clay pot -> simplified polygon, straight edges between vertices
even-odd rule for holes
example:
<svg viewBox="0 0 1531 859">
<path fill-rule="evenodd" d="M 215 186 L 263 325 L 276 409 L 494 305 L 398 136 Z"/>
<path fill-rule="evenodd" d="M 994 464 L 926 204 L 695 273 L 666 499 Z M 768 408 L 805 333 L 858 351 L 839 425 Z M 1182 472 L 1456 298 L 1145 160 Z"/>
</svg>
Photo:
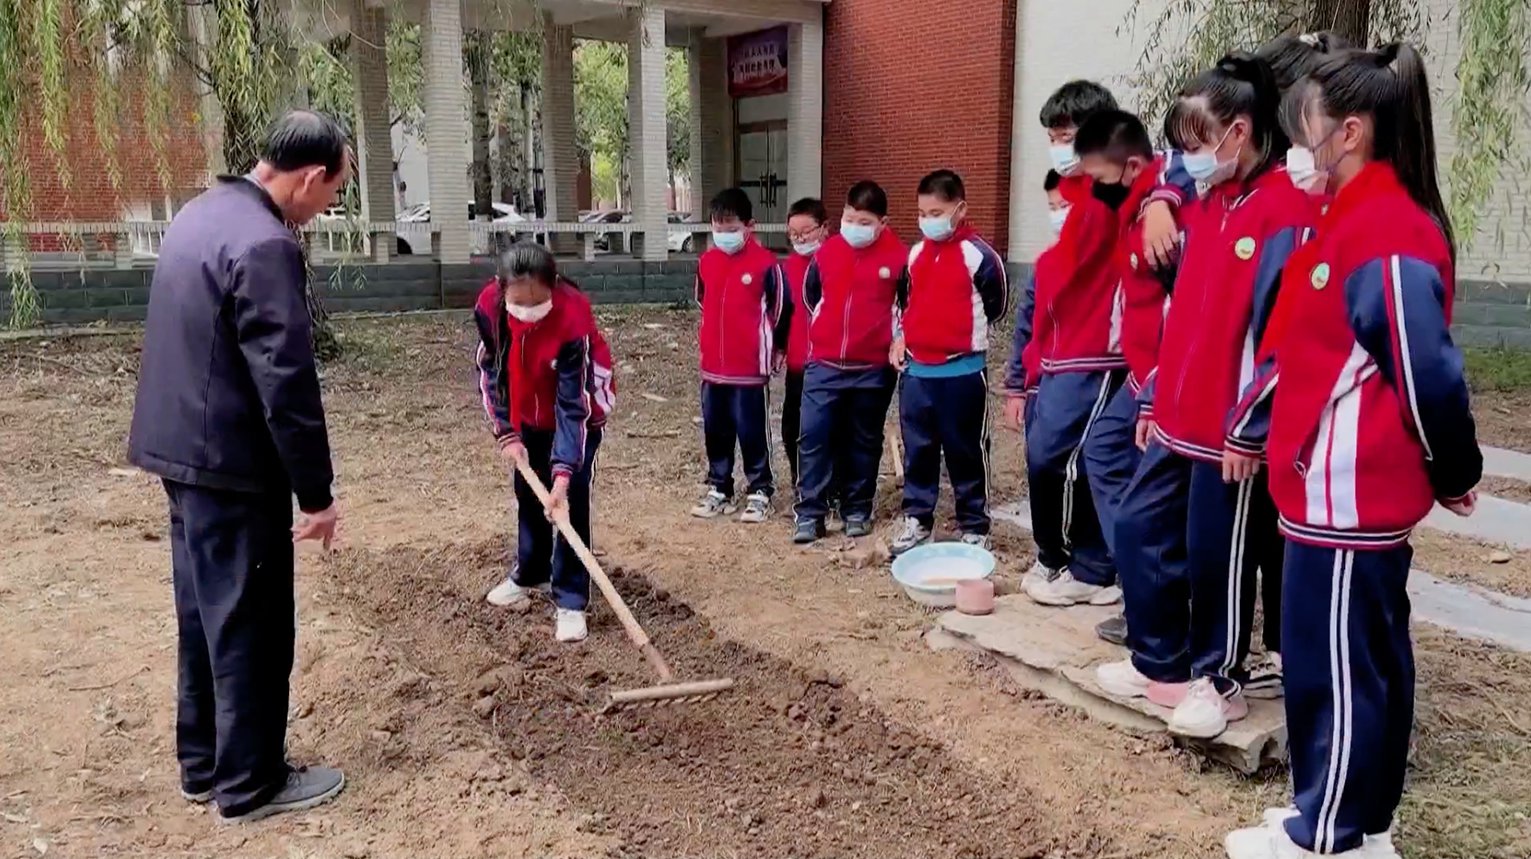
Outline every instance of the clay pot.
<svg viewBox="0 0 1531 859">
<path fill-rule="evenodd" d="M 994 610 L 995 591 L 993 582 L 988 579 L 972 579 L 958 582 L 956 586 L 956 607 L 959 612 L 970 615 L 987 615 Z"/>
</svg>

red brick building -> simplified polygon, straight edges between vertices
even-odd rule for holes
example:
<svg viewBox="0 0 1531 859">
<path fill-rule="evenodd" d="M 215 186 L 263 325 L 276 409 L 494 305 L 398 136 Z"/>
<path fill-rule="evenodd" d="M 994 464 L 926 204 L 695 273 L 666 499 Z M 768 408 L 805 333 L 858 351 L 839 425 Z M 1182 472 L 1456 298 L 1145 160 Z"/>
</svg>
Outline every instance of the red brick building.
<svg viewBox="0 0 1531 859">
<path fill-rule="evenodd" d="M 833 216 L 849 185 L 866 178 L 876 181 L 890 193 L 890 222 L 907 242 L 916 234 L 915 192 L 920 177 L 943 166 L 957 171 L 965 179 L 972 222 L 1004 254 L 1009 232 L 1011 146 L 1017 4 L 1008 0 L 970 0 L 960 3 L 911 3 L 886 0 L 834 0 L 826 5 L 823 168 L 825 198 Z"/>
</svg>

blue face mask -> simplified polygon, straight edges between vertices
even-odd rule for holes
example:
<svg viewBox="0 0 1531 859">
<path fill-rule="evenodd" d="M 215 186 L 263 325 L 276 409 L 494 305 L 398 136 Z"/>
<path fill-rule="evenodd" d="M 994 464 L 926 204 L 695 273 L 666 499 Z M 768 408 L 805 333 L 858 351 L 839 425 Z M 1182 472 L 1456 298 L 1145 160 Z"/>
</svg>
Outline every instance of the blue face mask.
<svg viewBox="0 0 1531 859">
<path fill-rule="evenodd" d="M 920 217 L 919 226 L 922 233 L 927 239 L 934 241 L 942 241 L 952 236 L 955 231 L 955 226 L 951 215 L 935 217 Z"/>
<path fill-rule="evenodd" d="M 1049 146 L 1049 156 L 1054 169 L 1062 176 L 1072 176 L 1079 170 L 1080 160 L 1072 143 L 1065 144 L 1053 144 Z"/>
<path fill-rule="evenodd" d="M 1064 206 L 1057 209 L 1050 210 L 1049 215 L 1050 226 L 1054 237 L 1060 236 L 1068 217 L 1070 208 L 1069 206 Z"/>
<path fill-rule="evenodd" d="M 1237 171 L 1237 156 L 1226 161 L 1220 161 L 1217 156 L 1217 152 L 1231 133 L 1234 126 L 1230 125 L 1216 145 L 1205 147 L 1199 151 L 1182 155 L 1184 167 L 1195 181 L 1208 186 L 1220 184 L 1232 176 Z"/>
<path fill-rule="evenodd" d="M 724 232 L 713 230 L 711 235 L 714 246 L 731 256 L 742 250 L 746 242 L 746 236 L 744 231 Z"/>
<path fill-rule="evenodd" d="M 842 222 L 840 233 L 842 237 L 851 247 L 859 249 L 869 246 L 876 239 L 876 227 L 848 222 Z"/>
</svg>

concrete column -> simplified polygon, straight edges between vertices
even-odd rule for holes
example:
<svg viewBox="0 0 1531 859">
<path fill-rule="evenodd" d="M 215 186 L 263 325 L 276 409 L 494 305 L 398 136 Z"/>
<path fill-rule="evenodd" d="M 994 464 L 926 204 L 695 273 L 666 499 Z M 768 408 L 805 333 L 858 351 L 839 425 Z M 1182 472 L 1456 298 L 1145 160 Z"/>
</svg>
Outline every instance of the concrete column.
<svg viewBox="0 0 1531 859">
<path fill-rule="evenodd" d="M 663 260 L 667 258 L 667 193 L 668 188 L 667 125 L 665 79 L 665 11 L 655 3 L 629 10 L 629 131 L 633 222 L 643 232 L 642 259 Z"/>
<path fill-rule="evenodd" d="M 353 34 L 350 43 L 350 60 L 355 84 L 357 125 L 354 136 L 361 204 L 361 219 L 374 222 L 391 222 L 395 219 L 392 171 L 393 153 L 392 147 L 386 54 L 387 14 L 385 9 L 368 7 L 363 0 L 353 0 L 352 17 Z M 395 232 L 389 230 L 372 233 L 373 257 L 376 262 L 387 262 L 395 247 Z"/>
<path fill-rule="evenodd" d="M 788 68 L 789 91 L 788 96 L 788 202 L 805 197 L 822 197 L 823 79 L 823 22 L 793 25 L 789 31 Z"/>
<path fill-rule="evenodd" d="M 471 200 L 467 169 L 469 163 L 467 103 L 462 53 L 463 37 L 460 0 L 427 0 L 422 28 L 425 69 L 424 91 L 427 161 L 432 225 L 438 231 L 437 242 L 440 261 L 445 264 L 461 264 L 470 262 L 470 236 L 468 230 L 468 211 Z"/>
<path fill-rule="evenodd" d="M 573 222 L 578 219 L 577 187 L 579 170 L 576 129 L 574 66 L 574 36 L 572 27 L 556 26 L 550 13 L 544 13 L 542 45 L 542 131 L 547 214 L 545 219 L 552 221 Z M 573 253 L 579 244 L 578 235 L 552 234 L 554 251 Z"/>
<path fill-rule="evenodd" d="M 1036 113 L 1026 111 L 1022 74 L 1025 42 L 1024 26 L 1018 13 L 1013 72 L 1012 129 L 1012 151 L 1011 155 L 1008 212 L 1008 234 L 1007 255 L 1010 262 L 1031 262 L 1031 253 L 1023 250 L 1023 222 L 1027 222 L 1026 201 L 1038 201 L 1042 176 L 1029 176 L 1025 170 L 1027 143 L 1036 122 Z"/>
</svg>

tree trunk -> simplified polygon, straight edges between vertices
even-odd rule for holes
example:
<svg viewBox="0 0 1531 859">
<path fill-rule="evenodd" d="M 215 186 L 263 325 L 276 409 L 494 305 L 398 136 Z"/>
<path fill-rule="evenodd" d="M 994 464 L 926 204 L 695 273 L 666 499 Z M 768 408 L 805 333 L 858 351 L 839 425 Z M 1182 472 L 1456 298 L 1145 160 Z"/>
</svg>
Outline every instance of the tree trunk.
<svg viewBox="0 0 1531 859">
<path fill-rule="evenodd" d="M 1365 46 L 1369 41 L 1369 29 L 1372 0 L 1312 0 L 1308 24 L 1310 31 L 1328 30 L 1344 38 L 1354 45 Z"/>
<path fill-rule="evenodd" d="M 471 170 L 475 210 L 478 215 L 493 216 L 493 185 L 490 158 L 490 128 L 488 102 L 488 47 L 481 32 L 473 30 L 465 41 L 467 66 L 469 71 L 472 123 L 472 161 Z"/>
<path fill-rule="evenodd" d="M 530 213 L 530 216 L 541 217 L 542 213 L 537 211 L 535 201 L 535 183 L 534 170 L 536 162 L 536 127 L 532 96 L 532 87 L 529 81 L 520 81 L 520 97 L 522 128 L 521 142 L 522 146 L 520 179 L 522 192 L 523 214 Z"/>
</svg>

